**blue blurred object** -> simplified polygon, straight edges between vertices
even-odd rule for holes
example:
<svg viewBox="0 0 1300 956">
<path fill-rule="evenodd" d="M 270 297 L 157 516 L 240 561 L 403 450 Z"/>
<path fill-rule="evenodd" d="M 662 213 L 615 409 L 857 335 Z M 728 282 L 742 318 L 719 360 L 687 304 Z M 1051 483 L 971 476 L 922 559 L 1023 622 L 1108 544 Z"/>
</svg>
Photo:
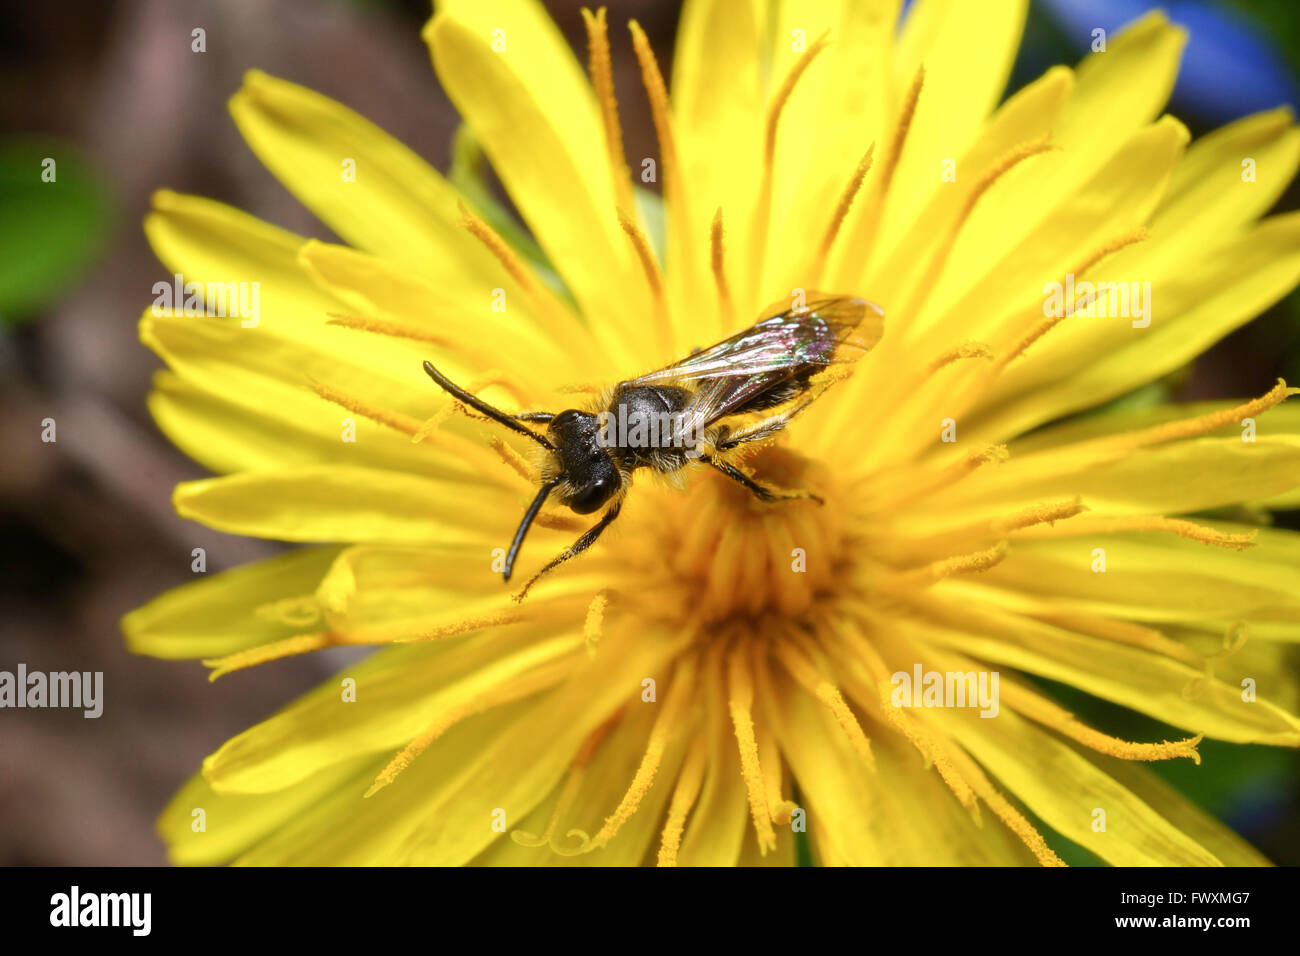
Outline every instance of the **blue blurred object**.
<svg viewBox="0 0 1300 956">
<path fill-rule="evenodd" d="M 1218 125 L 1254 112 L 1288 104 L 1294 108 L 1300 97 L 1293 69 L 1260 25 L 1228 5 L 1207 0 L 1169 0 L 1161 5 L 1143 0 L 1034 0 L 1054 21 L 1077 52 L 1089 52 L 1094 28 L 1106 29 L 1108 39 L 1120 27 L 1138 18 L 1151 9 L 1164 8 L 1172 21 L 1188 29 L 1189 37 L 1170 107 L 1176 115 Z"/>
</svg>

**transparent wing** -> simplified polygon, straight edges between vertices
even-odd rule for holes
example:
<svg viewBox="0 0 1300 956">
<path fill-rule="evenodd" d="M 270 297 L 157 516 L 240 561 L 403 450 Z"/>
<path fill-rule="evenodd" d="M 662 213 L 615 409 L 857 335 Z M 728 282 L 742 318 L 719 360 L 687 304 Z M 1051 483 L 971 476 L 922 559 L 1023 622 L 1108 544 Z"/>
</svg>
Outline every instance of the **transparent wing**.
<svg viewBox="0 0 1300 956">
<path fill-rule="evenodd" d="M 721 418 L 744 411 L 747 405 L 799 375 L 826 365 L 856 361 L 879 341 L 883 330 L 883 311 L 864 299 L 824 296 L 811 299 L 805 309 L 776 312 L 740 333 L 668 367 L 639 378 L 632 384 L 662 384 L 691 381 L 701 382 L 679 423 L 683 438 L 697 437 L 701 429 Z"/>
<path fill-rule="evenodd" d="M 684 436 L 698 435 L 699 430 L 740 408 L 776 385 L 792 377 L 793 372 L 782 370 L 745 376 L 719 377 L 711 378 L 700 386 L 681 419 L 680 427 Z"/>
<path fill-rule="evenodd" d="M 818 365 L 856 361 L 877 343 L 883 331 L 883 312 L 879 307 L 863 299 L 848 297 L 823 297 L 809 300 L 805 308 L 779 312 L 724 340 L 666 367 L 641 376 L 630 383 L 636 385 L 657 385 L 701 379 L 742 377 Z M 788 376 L 774 377 L 768 385 L 782 381 Z"/>
</svg>

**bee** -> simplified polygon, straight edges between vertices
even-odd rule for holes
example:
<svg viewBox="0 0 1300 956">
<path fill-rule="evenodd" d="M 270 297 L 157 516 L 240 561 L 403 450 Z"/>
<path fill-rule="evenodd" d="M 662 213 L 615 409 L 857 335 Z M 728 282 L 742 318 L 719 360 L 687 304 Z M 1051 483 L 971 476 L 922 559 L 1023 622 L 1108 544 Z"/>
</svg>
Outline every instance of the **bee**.
<svg viewBox="0 0 1300 956">
<path fill-rule="evenodd" d="M 508 414 L 456 385 L 426 360 L 423 367 L 432 380 L 457 401 L 538 444 L 542 449 L 541 486 L 518 525 L 505 559 L 502 577 L 508 582 L 526 534 L 550 496 L 581 516 L 605 509 L 597 522 L 532 578 L 514 600 L 521 601 L 538 578 L 589 549 L 618 516 L 635 472 L 644 467 L 668 476 L 695 465 L 710 466 L 766 502 L 820 497 L 807 492 L 784 493 L 765 487 L 725 459 L 728 453 L 744 445 L 772 438 L 822 394 L 828 383 L 814 379 L 831 365 L 855 362 L 878 342 L 883 332 L 883 312 L 877 305 L 856 297 L 810 295 L 803 306 L 770 308 L 756 324 L 669 365 L 607 389 L 585 409 Z M 526 425 L 545 425 L 544 433 Z"/>
</svg>

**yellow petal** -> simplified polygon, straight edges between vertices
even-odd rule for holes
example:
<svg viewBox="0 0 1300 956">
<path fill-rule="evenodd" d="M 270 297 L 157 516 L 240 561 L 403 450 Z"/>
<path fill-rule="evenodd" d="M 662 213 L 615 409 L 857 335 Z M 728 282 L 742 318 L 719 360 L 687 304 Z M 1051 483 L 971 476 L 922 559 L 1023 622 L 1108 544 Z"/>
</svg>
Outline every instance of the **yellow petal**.
<svg viewBox="0 0 1300 956">
<path fill-rule="evenodd" d="M 631 709 L 606 736 L 583 773 L 581 784 L 560 811 L 553 838 L 557 845 L 567 850 L 581 846 L 581 838 L 570 831 L 579 830 L 589 839 L 598 832 L 606 817 L 616 808 L 636 772 L 655 718 L 657 705 L 646 704 Z M 687 745 L 684 739 L 677 739 L 667 748 L 653 784 L 634 814 L 619 830 L 617 836 L 605 847 L 574 855 L 561 855 L 548 846 L 524 846 L 512 839 L 496 841 L 472 863 L 484 866 L 639 866 L 656 848 L 662 817 Z M 534 836 L 544 833 L 557 807 L 558 793 L 566 788 L 563 782 L 547 800 L 511 829 Z"/>
<path fill-rule="evenodd" d="M 289 637 L 319 618 L 310 598 L 340 550 L 332 547 L 306 548 L 204 577 L 168 591 L 123 617 L 121 624 L 131 651 L 163 658 L 198 658 L 222 655 Z"/>
<path fill-rule="evenodd" d="M 895 750 L 892 729 L 883 746 L 873 748 L 877 772 L 869 772 L 828 710 L 803 690 L 789 686 L 767 697 L 783 749 L 803 798 L 809 835 L 822 865 L 1007 865 L 1027 862 L 1022 849 L 995 822 L 979 827 L 930 767 L 925 768 L 913 750 Z"/>
<path fill-rule="evenodd" d="M 424 32 L 442 87 L 478 137 L 494 168 L 532 231 L 571 290 L 610 355 L 632 358 L 636 344 L 648 342 L 650 297 L 617 218 L 614 182 L 594 93 L 565 42 L 540 5 L 528 0 L 505 4 L 445 3 Z"/>
<path fill-rule="evenodd" d="M 917 637 L 930 643 L 962 650 L 989 662 L 1019 669 L 1073 686 L 1193 733 L 1240 743 L 1266 743 L 1290 746 L 1300 745 L 1300 720 L 1265 700 L 1244 702 L 1240 689 L 1216 680 L 1204 680 L 1205 674 L 1183 663 L 1136 647 L 1100 639 L 992 608 L 987 595 L 976 610 L 966 607 L 973 593 L 970 588 L 954 589 L 966 597 L 948 606 L 948 625 L 931 627 L 915 623 Z M 1037 566 L 1040 581 L 1052 589 L 1051 568 Z M 1076 605 L 1053 598 L 1051 608 L 1061 614 Z M 970 622 L 963 630 L 956 622 L 963 612 Z M 1185 585 L 1195 587 L 1194 579 Z"/>
<path fill-rule="evenodd" d="M 1039 451 L 1064 447 L 1076 442 L 1143 429 L 1170 422 L 1196 418 L 1238 407 L 1242 402 L 1233 400 L 1211 401 L 1163 404 L 1144 408 L 1119 408 L 1099 414 L 1083 416 L 1042 428 L 1011 443 L 1009 447 L 1013 459 L 1019 459 Z M 1300 401 L 1274 405 L 1256 418 L 1256 436 L 1300 435 Z M 1233 422 L 1217 430 L 1205 433 L 1209 437 L 1241 437 L 1245 430 L 1240 422 Z"/>
<path fill-rule="evenodd" d="M 297 264 L 296 255 L 305 239 L 224 204 L 199 197 L 159 189 L 152 197 L 152 209 L 144 222 L 145 234 L 156 256 L 172 273 L 180 273 L 184 282 L 257 282 L 259 291 L 259 328 L 283 331 L 293 327 L 295 318 L 305 315 L 322 315 L 340 304 L 317 288 Z"/>
<path fill-rule="evenodd" d="M 386 792 L 408 787 L 406 794 L 421 793 L 421 824 L 410 833 L 404 858 L 412 864 L 454 865 L 467 862 L 496 840 L 510 839 L 492 828 L 493 810 L 504 810 L 508 828 L 524 818 L 553 790 L 584 739 L 620 707 L 648 706 L 641 702 L 642 679 L 666 674 L 669 663 L 681 649 L 681 642 L 661 633 L 645 631 L 631 635 L 606 636 L 595 660 L 584 661 L 565 684 L 540 699 L 528 716 L 499 737 L 480 741 L 480 749 L 452 776 L 430 779 L 423 775 L 422 756 Z"/>
<path fill-rule="evenodd" d="M 1193 839 L 1227 866 L 1272 866 L 1267 858 L 1225 825 L 1196 806 L 1147 767 L 1137 763 L 1094 754 L 1087 754 L 1104 772 L 1150 806 L 1157 808 L 1164 817 L 1180 831 Z"/>
<path fill-rule="evenodd" d="M 404 145 L 344 106 L 308 89 L 253 69 L 246 74 L 243 86 L 230 101 L 230 111 L 242 135 L 262 162 L 314 213 L 349 243 L 418 272 L 438 287 L 471 301 L 487 294 L 495 283 L 496 260 L 459 225 L 458 192 L 437 172 Z"/>
<path fill-rule="evenodd" d="M 976 438 L 997 433 L 1003 437 L 1021 433 L 1037 425 L 1121 395 L 1187 363 L 1223 337 L 1269 307 L 1300 282 L 1300 213 L 1289 213 L 1265 219 L 1249 231 L 1203 244 L 1193 258 L 1166 262 L 1159 273 L 1143 272 L 1110 273 L 1104 278 L 1128 281 L 1150 275 L 1150 326 L 1133 329 L 1131 319 L 1068 317 L 1007 371 L 985 399 L 993 414 L 981 415 Z"/>
<path fill-rule="evenodd" d="M 910 72 L 897 88 L 893 74 L 893 51 L 899 4 L 894 0 L 869 0 L 846 5 L 832 0 L 776 4 L 767 27 L 770 64 L 762 64 L 769 76 L 767 99 L 751 119 L 765 126 L 777 91 L 805 53 L 824 33 L 829 43 L 801 73 L 781 111 L 776 133 L 771 204 L 764 265 L 747 279 L 743 267 L 736 277 L 739 314 L 748 318 L 773 298 L 790 296 L 790 289 L 814 283 L 808 267 L 816 268 L 820 244 L 837 204 L 864 153 L 875 143 L 877 158 L 884 154 L 899 103 L 912 79 Z M 763 145 L 746 157 L 742 139 L 723 147 L 710 175 L 715 179 L 735 170 L 760 169 Z M 733 212 L 730 221 L 744 222 L 745 208 Z M 720 73 L 717 82 L 732 83 Z M 810 131 L 817 146 L 810 149 Z M 732 173 L 733 180 L 749 179 Z"/>
<path fill-rule="evenodd" d="M 503 298 L 491 286 L 463 293 L 438 286 L 413 272 L 376 257 L 343 246 L 312 241 L 302 247 L 298 258 L 306 273 L 347 307 L 343 310 L 364 317 L 388 318 L 444 338 L 446 343 L 405 342 L 411 361 L 418 370 L 420 357 L 433 356 L 434 364 L 452 374 L 480 375 L 492 368 L 502 368 L 535 387 L 540 371 L 547 371 L 553 383 L 569 383 L 591 373 L 592 352 L 596 347 L 586 329 L 564 310 L 548 325 L 526 296 L 504 274 L 493 281 L 507 287 Z M 585 359 L 580 365 L 573 362 L 575 355 Z"/>
<path fill-rule="evenodd" d="M 703 784 L 687 817 L 677 858 L 677 866 L 735 866 L 748 842 L 756 842 L 749 810 L 746 787 L 742 775 L 735 731 L 725 704 L 727 697 L 722 649 L 718 647 L 711 654 L 699 675 L 701 699 L 707 702 L 701 725 L 696 732 L 706 739 L 708 756 Z"/>
<path fill-rule="evenodd" d="M 167 845 L 168 857 L 173 864 L 207 866 L 223 864 L 269 839 L 316 805 L 349 788 L 355 790 L 364 773 L 364 761 L 343 761 L 308 777 L 295 786 L 278 792 L 252 795 L 216 793 L 199 773 L 194 775 L 174 796 L 160 816 L 156 827 Z"/>
<path fill-rule="evenodd" d="M 765 6 L 752 0 L 691 0 L 683 6 L 672 65 L 671 105 L 687 208 L 688 228 L 702 250 L 715 212 L 722 209 L 726 234 L 726 270 L 735 295 L 738 318 L 748 318 L 761 305 L 742 237 L 747 236 L 761 176 L 757 165 L 763 154 L 763 118 L 767 103 L 760 67 L 765 25 Z M 703 258 L 668 272 L 667 279 L 674 292 L 674 306 L 691 301 L 715 303 L 716 291 L 706 284 L 708 267 Z M 721 321 L 711 327 L 702 318 L 687 312 L 701 332 L 722 333 Z M 728 96 L 715 95 L 720 84 L 726 84 Z"/>
<path fill-rule="evenodd" d="M 425 816 L 430 806 L 424 799 L 470 764 L 486 742 L 498 738 L 525 717 L 537 703 L 527 700 L 501 706 L 472 717 L 446 731 L 395 784 L 368 798 L 362 797 L 370 783 L 385 764 L 389 756 L 362 765 L 363 769 L 289 818 L 235 860 L 236 865 L 390 866 L 403 855 L 410 832 Z M 272 795 L 239 796 L 232 799 L 261 801 Z M 417 775 L 424 788 L 412 787 Z"/>
<path fill-rule="evenodd" d="M 879 245 L 885 249 L 898 239 L 913 214 L 934 190 L 943 188 L 942 160 L 961 155 L 985 118 L 1000 100 L 1018 49 L 1028 4 L 1019 0 L 1005 0 L 977 5 L 944 3 L 939 0 L 918 0 L 909 11 L 898 40 L 893 81 L 896 89 L 906 89 L 920 65 L 925 69 L 924 83 L 886 208 Z"/>
<path fill-rule="evenodd" d="M 1171 180 L 1168 193 L 1152 224 L 1152 236 L 1158 238 L 1179 236 L 1186 240 L 1213 237 L 1252 221 L 1267 212 L 1279 198 L 1300 167 L 1300 132 L 1289 107 L 1249 115 L 1195 140 Z M 1254 162 L 1248 179 L 1243 165 L 1247 157 Z"/>
<path fill-rule="evenodd" d="M 1292 491 L 1300 482 L 1300 437 L 1279 434 L 1253 443 L 1234 438 L 1201 438 L 1126 452 L 1110 450 L 1093 454 L 1048 452 L 1009 461 L 986 478 L 979 474 L 948 494 L 953 513 L 992 515 L 1008 510 L 1012 503 L 1067 499 L 1077 494 L 1096 515 L 1151 514 L 1181 514 L 1210 509 Z"/>
<path fill-rule="evenodd" d="M 506 468 L 491 463 L 496 456 L 485 446 L 480 425 L 463 416 L 454 416 L 425 443 L 412 446 L 412 434 L 427 419 L 442 411 L 448 403 L 415 362 L 398 362 L 390 355 L 370 363 L 361 333 L 347 329 L 322 327 L 310 340 L 314 348 L 268 330 L 240 328 L 237 319 L 145 314 L 140 323 L 141 340 L 163 358 L 174 372 L 192 386 L 191 394 L 223 402 L 230 414 L 257 417 L 266 428 L 283 427 L 288 444 L 312 450 L 344 444 L 343 452 L 373 451 L 372 466 L 390 465 L 416 472 L 491 484 L 516 483 Z M 346 393 L 383 419 L 403 421 L 404 431 L 314 394 L 313 385 L 335 388 L 346 382 Z M 233 435 L 212 451 L 212 460 L 246 467 L 253 456 L 235 446 Z M 178 396 L 173 392 L 161 400 L 161 427 L 175 427 L 166 413 L 176 411 Z M 337 459 L 341 452 L 335 447 L 314 461 Z M 291 451 L 280 462 L 302 456 Z"/>
<path fill-rule="evenodd" d="M 500 529 L 493 530 L 483 516 L 502 513 L 508 502 L 498 489 L 358 466 L 325 465 L 237 475 L 181 483 L 172 496 L 178 514 L 225 532 L 290 541 L 332 541 L 386 543 L 413 543 L 480 546 L 483 550 L 483 574 L 490 574 L 491 547 L 502 539 Z"/>
<path fill-rule="evenodd" d="M 325 463 L 351 464 L 357 458 L 352 445 L 342 442 L 341 419 L 348 414 L 341 410 L 324 421 L 310 395 L 295 389 L 287 402 L 268 405 L 258 401 L 255 394 L 213 393 L 168 371 L 155 374 L 153 391 L 148 398 L 148 408 L 159 428 L 178 448 L 210 470 L 222 474 Z M 430 446 L 421 447 L 363 418 L 354 420 L 359 441 L 367 443 L 367 462 L 378 467 L 402 471 L 424 471 L 431 466 Z M 298 404 L 313 408 L 311 414 L 294 414 Z"/>
<path fill-rule="evenodd" d="M 262 793 L 289 788 L 323 768 L 370 753 L 390 757 L 440 717 L 466 705 L 476 697 L 507 683 L 527 670 L 569 655 L 581 645 L 581 635 L 548 635 L 535 627 L 504 627 L 477 635 L 384 650 L 349 668 L 267 720 L 235 736 L 204 761 L 203 774 L 217 792 Z M 340 688 L 343 677 L 355 680 L 356 703 L 344 702 Z"/>
<path fill-rule="evenodd" d="M 1089 760 L 1005 708 L 996 719 L 983 720 L 974 713 L 956 708 L 937 708 L 930 712 L 999 782 L 1053 829 L 1116 866 L 1214 866 L 1222 864 L 1213 854 L 1167 820 L 1158 806 L 1153 807 L 1095 767 Z M 1105 831 L 1093 830 L 1094 812 L 1099 809 L 1105 811 Z"/>
</svg>

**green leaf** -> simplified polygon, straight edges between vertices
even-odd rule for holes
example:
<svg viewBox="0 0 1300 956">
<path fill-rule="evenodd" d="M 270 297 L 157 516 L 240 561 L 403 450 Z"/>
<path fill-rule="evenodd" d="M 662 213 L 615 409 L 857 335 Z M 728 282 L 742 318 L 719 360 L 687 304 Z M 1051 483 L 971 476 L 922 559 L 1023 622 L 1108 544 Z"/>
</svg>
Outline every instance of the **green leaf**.
<svg viewBox="0 0 1300 956">
<path fill-rule="evenodd" d="M 112 206 L 109 190 L 88 161 L 66 142 L 9 137 L 0 141 L 0 230 L 0 321 L 11 326 L 30 319 L 73 287 L 106 241 Z"/>
</svg>

